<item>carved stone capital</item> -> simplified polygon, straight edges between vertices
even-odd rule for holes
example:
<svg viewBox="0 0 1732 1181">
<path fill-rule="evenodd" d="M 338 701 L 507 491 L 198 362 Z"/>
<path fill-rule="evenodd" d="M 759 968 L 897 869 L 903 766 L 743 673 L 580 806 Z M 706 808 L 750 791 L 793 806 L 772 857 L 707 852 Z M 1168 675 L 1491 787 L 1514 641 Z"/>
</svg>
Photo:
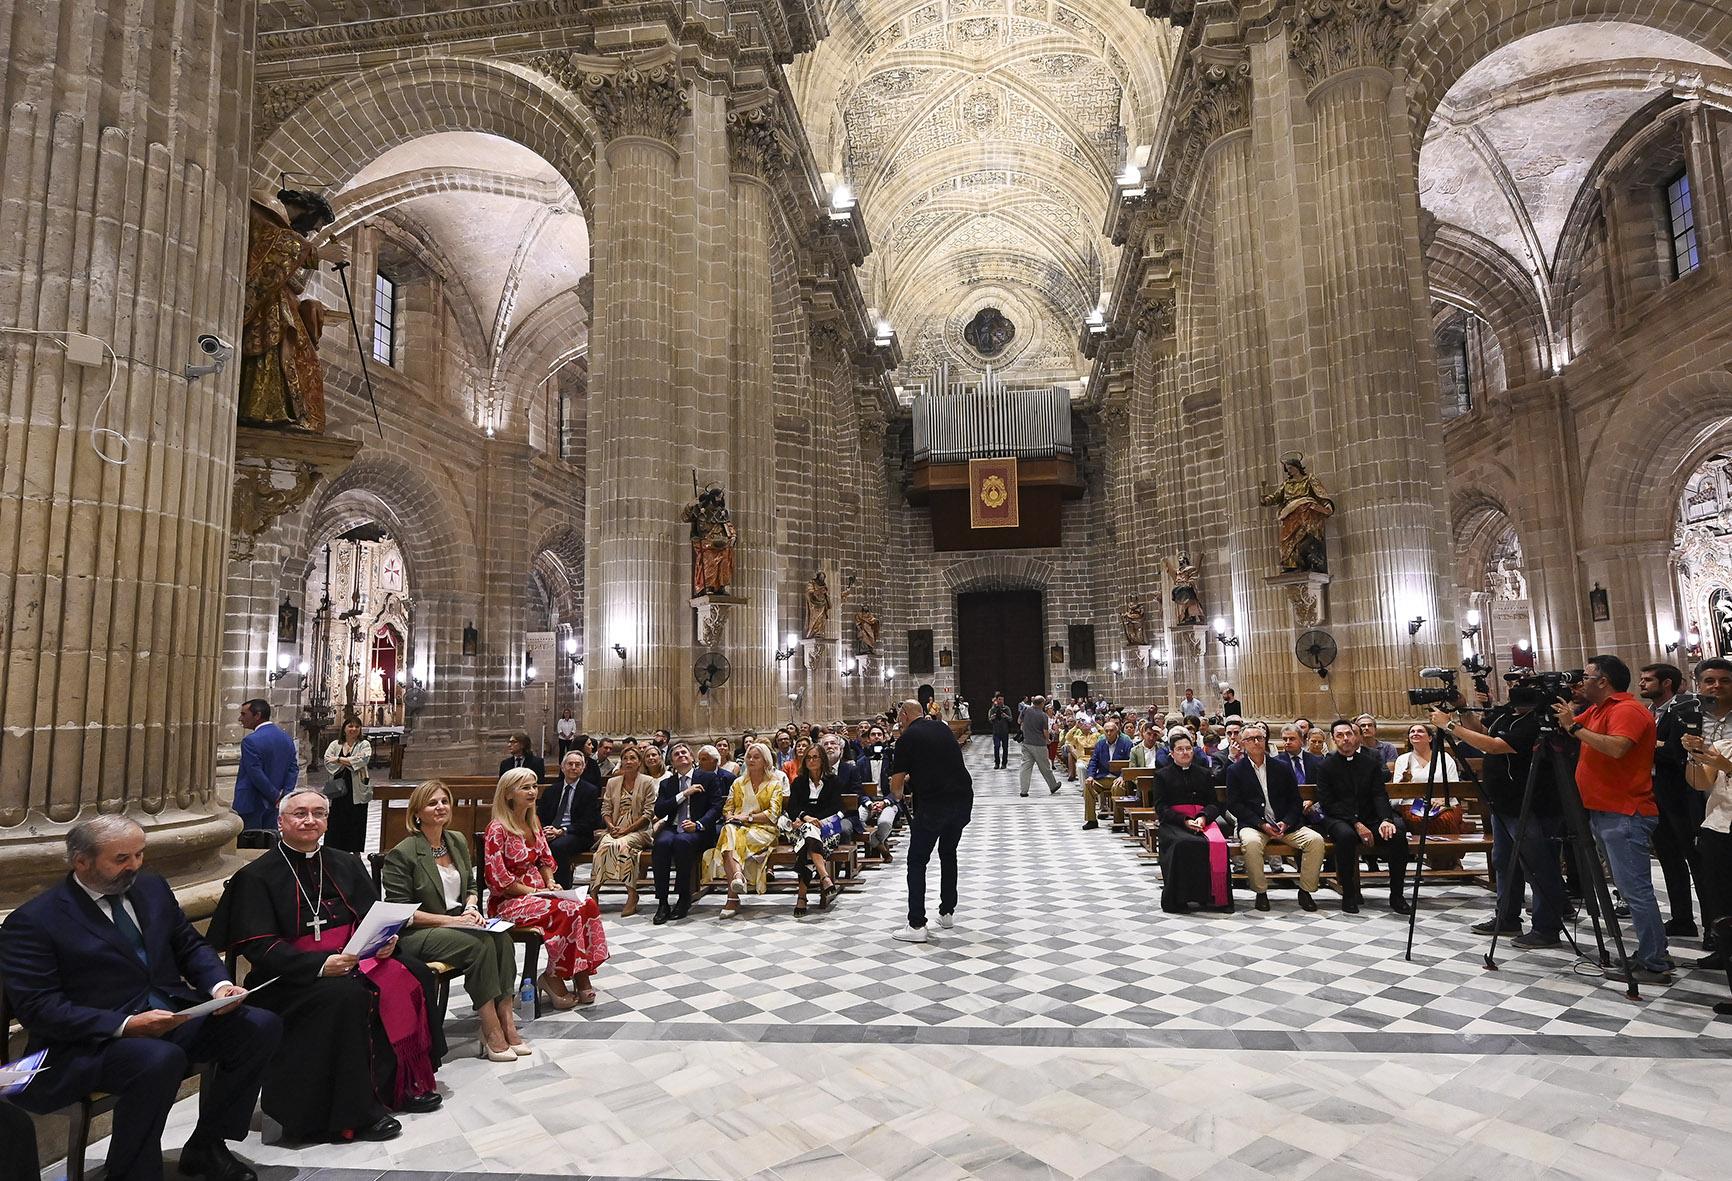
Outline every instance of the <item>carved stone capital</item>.
<svg viewBox="0 0 1732 1181">
<path fill-rule="evenodd" d="M 310 102 L 315 96 L 333 84 L 334 78 L 318 78 L 262 82 L 255 88 L 252 132 L 254 149 L 264 144 L 270 135 Z"/>
<path fill-rule="evenodd" d="M 1176 302 L 1170 298 L 1152 302 L 1144 306 L 1137 314 L 1134 324 L 1137 333 L 1147 335 L 1157 340 L 1164 340 L 1174 335 L 1176 319 Z"/>
<path fill-rule="evenodd" d="M 628 136 L 644 136 L 675 145 L 691 105 L 684 80 L 674 60 L 619 63 L 573 52 L 561 51 L 538 55 L 531 63 L 562 86 L 580 95 L 595 115 L 607 140 Z"/>
<path fill-rule="evenodd" d="M 1184 122 L 1203 147 L 1224 135 L 1249 127 L 1251 115 L 1251 86 L 1252 70 L 1248 57 L 1240 53 L 1199 56 L 1193 61 L 1191 82 L 1184 110 Z"/>
<path fill-rule="evenodd" d="M 1197 0 L 1143 0 L 1143 7 L 1153 19 L 1167 19 L 1173 26 L 1182 28 L 1189 24 L 1193 16 Z"/>
<path fill-rule="evenodd" d="M 1288 22 L 1290 56 L 1300 67 L 1311 87 L 1350 69 L 1369 67 L 1390 68 L 1415 6 L 1415 0 L 1300 0 Z"/>
<path fill-rule="evenodd" d="M 731 163 L 733 171 L 769 180 L 786 168 L 793 158 L 782 133 L 781 121 L 773 106 L 763 105 L 744 110 L 730 111 L 726 117 Z"/>
</svg>

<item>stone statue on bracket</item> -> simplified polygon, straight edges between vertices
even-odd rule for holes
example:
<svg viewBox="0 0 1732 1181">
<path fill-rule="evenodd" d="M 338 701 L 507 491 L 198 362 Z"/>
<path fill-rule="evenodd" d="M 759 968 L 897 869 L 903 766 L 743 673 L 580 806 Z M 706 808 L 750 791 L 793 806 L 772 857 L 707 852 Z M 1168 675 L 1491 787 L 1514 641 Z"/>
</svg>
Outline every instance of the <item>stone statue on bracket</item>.
<svg viewBox="0 0 1732 1181">
<path fill-rule="evenodd" d="M 1163 565 L 1172 583 L 1171 598 L 1174 605 L 1174 616 L 1173 623 L 1174 627 L 1202 625 L 1206 622 L 1206 613 L 1201 603 L 1198 589 L 1199 571 L 1192 561 L 1188 551 L 1182 548 L 1176 560 L 1170 557 L 1163 559 Z"/>
<path fill-rule="evenodd" d="M 693 482 L 695 496 L 683 509 L 680 519 L 690 523 L 692 555 L 692 592 L 694 597 L 728 594 L 734 577 L 734 555 L 737 533 L 726 505 L 725 495 L 719 485 L 712 483 L 699 490 L 694 471 Z"/>
<path fill-rule="evenodd" d="M 318 346 L 323 327 L 323 305 L 315 298 L 301 298 L 321 255 L 310 238 L 334 220 L 333 209 L 321 194 L 284 189 L 277 195 L 288 217 L 258 200 L 250 202 L 248 255 L 244 298 L 238 418 L 243 425 L 322 432 L 325 425 L 325 396 Z"/>
<path fill-rule="evenodd" d="M 1301 453 L 1289 452 L 1280 458 L 1283 475 L 1282 484 L 1273 489 L 1261 484 L 1260 504 L 1277 507 L 1279 560 L 1282 573 L 1327 573 L 1327 558 L 1324 533 L 1325 523 L 1335 510 L 1334 502 L 1324 494 L 1324 487 L 1307 473 Z"/>
<path fill-rule="evenodd" d="M 819 570 L 805 586 L 805 627 L 803 635 L 807 639 L 822 639 L 828 626 L 831 614 L 831 597 L 825 574 Z"/>
<path fill-rule="evenodd" d="M 1125 644 L 1134 649 L 1148 645 L 1147 632 L 1147 608 L 1141 601 L 1131 600 L 1121 609 L 1121 615 Z"/>
</svg>

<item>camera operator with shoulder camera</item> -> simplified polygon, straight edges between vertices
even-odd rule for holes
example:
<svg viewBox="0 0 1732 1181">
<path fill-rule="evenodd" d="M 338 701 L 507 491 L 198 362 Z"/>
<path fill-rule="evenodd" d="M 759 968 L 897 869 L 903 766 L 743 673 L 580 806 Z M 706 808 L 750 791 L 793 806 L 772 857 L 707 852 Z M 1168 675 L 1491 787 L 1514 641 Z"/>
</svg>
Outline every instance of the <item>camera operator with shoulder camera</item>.
<svg viewBox="0 0 1732 1181">
<path fill-rule="evenodd" d="M 1651 847 L 1659 816 L 1651 782 L 1657 734 L 1653 715 L 1628 692 L 1632 679 L 1629 667 L 1613 655 L 1592 656 L 1573 690 L 1573 703 L 1559 702 L 1552 707 L 1560 726 L 1581 743 L 1575 779 L 1595 840 L 1611 870 L 1613 880 L 1629 908 L 1638 946 L 1630 961 L 1636 983 L 1670 984 L 1672 963 L 1652 881 Z M 1622 971 L 1610 971 L 1607 978 L 1623 979 Z"/>
<path fill-rule="evenodd" d="M 1656 749 L 1653 782 L 1659 817 L 1654 840 L 1654 853 L 1663 873 L 1670 913 L 1665 929 L 1668 937 L 1695 937 L 1698 933 L 1692 902 L 1692 884 L 1701 896 L 1696 834 L 1704 815 L 1704 796 L 1686 783 L 1687 750 L 1683 740 L 1688 736 L 1700 737 L 1704 732 L 1705 708 L 1712 700 L 1684 692 L 1685 673 L 1669 663 L 1643 665 L 1638 675 L 1637 695 L 1649 703 L 1656 721 Z M 1710 686 L 1723 681 L 1725 689 L 1732 690 L 1732 663 L 1723 671 L 1705 673 Z M 1704 910 L 1704 928 L 1710 922 Z"/>
<path fill-rule="evenodd" d="M 1431 710 L 1432 724 L 1485 756 L 1481 784 L 1491 814 L 1493 842 L 1492 861 L 1498 885 L 1498 913 L 1473 927 L 1475 933 L 1514 936 L 1514 945 L 1523 948 L 1555 947 L 1560 943 L 1567 898 L 1557 852 L 1564 828 L 1552 778 L 1544 775 L 1536 782 L 1529 820 L 1518 849 L 1515 839 L 1530 766 L 1541 737 L 1543 690 L 1519 683 L 1511 688 L 1507 704 L 1486 710 L 1482 721 L 1465 712 L 1457 719 L 1441 707 Z M 1525 885 L 1533 885 L 1533 928 L 1525 935 L 1520 927 Z M 1483 706 L 1490 698 L 1483 688 L 1479 695 Z"/>
</svg>

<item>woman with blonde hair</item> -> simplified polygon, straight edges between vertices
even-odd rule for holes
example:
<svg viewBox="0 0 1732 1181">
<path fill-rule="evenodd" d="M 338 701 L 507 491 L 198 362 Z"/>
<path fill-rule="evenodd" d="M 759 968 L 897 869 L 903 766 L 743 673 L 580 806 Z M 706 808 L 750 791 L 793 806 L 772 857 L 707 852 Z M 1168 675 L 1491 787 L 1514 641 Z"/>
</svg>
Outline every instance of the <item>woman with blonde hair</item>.
<svg viewBox="0 0 1732 1181">
<path fill-rule="evenodd" d="M 598 830 L 591 871 L 589 888 L 592 899 L 596 897 L 601 886 L 619 879 L 627 884 L 628 896 L 620 917 L 628 917 L 637 911 L 639 853 L 651 847 L 657 780 L 643 772 L 643 747 L 631 746 L 622 751 L 617 773 L 605 784 L 602 801 L 603 830 Z"/>
<path fill-rule="evenodd" d="M 514 1061 L 533 1052 L 516 1029 L 513 1007 L 516 978 L 515 950 L 509 933 L 476 931 L 482 924 L 470 851 L 462 833 L 447 830 L 452 810 L 452 795 L 442 780 L 422 782 L 411 794 L 407 808 L 411 832 L 385 856 L 382 872 L 383 897 L 390 902 L 415 902 L 421 907 L 400 937 L 400 948 L 423 963 L 442 962 L 459 969 L 481 1026 L 481 1055 L 495 1062 Z"/>
<path fill-rule="evenodd" d="M 755 894 L 767 891 L 767 859 L 779 840 L 778 825 L 788 787 L 787 780 L 775 766 L 769 746 L 755 742 L 745 749 L 745 773 L 733 781 L 724 813 L 717 846 L 705 853 L 704 870 L 707 878 L 726 877 L 730 891 L 720 917 L 728 918 L 737 916 L 748 879 Z"/>
<path fill-rule="evenodd" d="M 608 958 L 607 944 L 593 896 L 579 901 L 555 896 L 555 860 L 548 847 L 534 810 L 539 788 L 536 773 L 526 766 L 508 770 L 500 777 L 484 839 L 484 861 L 489 913 L 543 934 L 548 964 L 537 983 L 549 1004 L 562 1010 L 596 1001 L 589 975 Z M 574 981 L 575 994 L 567 989 L 566 980 Z"/>
</svg>

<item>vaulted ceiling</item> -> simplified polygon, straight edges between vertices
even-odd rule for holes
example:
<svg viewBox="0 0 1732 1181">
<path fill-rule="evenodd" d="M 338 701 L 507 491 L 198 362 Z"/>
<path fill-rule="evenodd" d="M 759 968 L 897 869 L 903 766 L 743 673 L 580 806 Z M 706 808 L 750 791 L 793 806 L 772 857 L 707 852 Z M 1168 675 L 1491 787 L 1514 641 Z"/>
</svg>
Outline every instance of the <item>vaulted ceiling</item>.
<svg viewBox="0 0 1732 1181">
<path fill-rule="evenodd" d="M 1151 139 L 1173 51 L 1172 31 L 1118 0 L 827 0 L 830 37 L 790 73 L 819 165 L 858 198 L 875 248 L 865 274 L 868 297 L 900 334 L 906 361 L 899 375 L 905 382 L 923 378 L 943 359 L 962 377 L 989 364 L 1018 380 L 1072 380 L 1085 369 L 1075 345 L 1084 317 L 1097 306 L 1117 259 L 1101 230 L 1116 177 L 1135 148 Z M 963 329 L 977 312 L 995 306 L 1016 326 L 1010 343 L 988 357 L 964 341 Z"/>
</svg>

